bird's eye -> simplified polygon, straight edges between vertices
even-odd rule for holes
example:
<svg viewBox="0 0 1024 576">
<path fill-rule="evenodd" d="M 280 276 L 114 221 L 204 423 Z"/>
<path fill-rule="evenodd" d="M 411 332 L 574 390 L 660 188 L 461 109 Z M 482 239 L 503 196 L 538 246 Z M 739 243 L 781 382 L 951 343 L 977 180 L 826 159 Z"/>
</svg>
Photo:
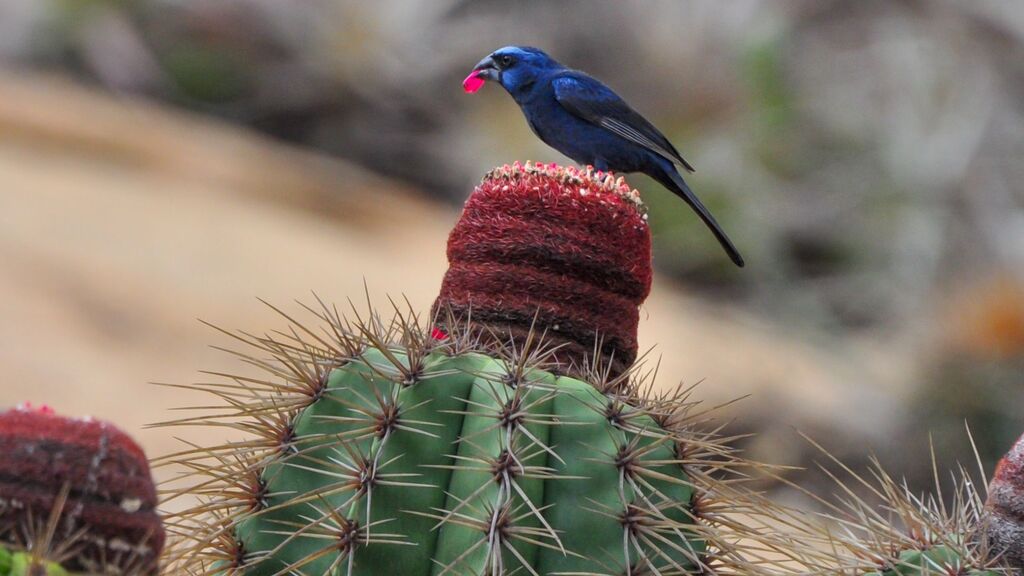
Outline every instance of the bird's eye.
<svg viewBox="0 0 1024 576">
<path fill-rule="evenodd" d="M 504 67 L 510 66 L 513 62 L 512 56 L 508 55 L 501 55 L 499 59 L 500 64 Z"/>
</svg>

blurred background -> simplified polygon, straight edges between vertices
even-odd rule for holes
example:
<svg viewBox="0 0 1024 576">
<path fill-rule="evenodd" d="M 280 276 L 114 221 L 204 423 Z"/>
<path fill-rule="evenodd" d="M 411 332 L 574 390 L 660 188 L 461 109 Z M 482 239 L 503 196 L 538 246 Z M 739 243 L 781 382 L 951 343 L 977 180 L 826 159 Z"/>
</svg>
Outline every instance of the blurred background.
<svg viewBox="0 0 1024 576">
<path fill-rule="evenodd" d="M 857 469 L 874 453 L 888 469 L 922 490 L 930 484 L 929 439 L 944 465 L 974 461 L 964 424 L 969 425 L 987 470 L 1024 427 L 1024 4 L 1015 0 L 584 2 L 416 0 L 3 0 L 0 11 L 0 406 L 28 400 L 120 422 L 155 456 L 176 449 L 175 432 L 143 425 L 175 417 L 169 408 L 206 401 L 149 382 L 187 383 L 206 379 L 198 370 L 239 372 L 244 366 L 207 345 L 230 346 L 230 341 L 197 320 L 259 333 L 284 325 L 257 297 L 286 306 L 294 299 L 365 303 L 364 284 L 379 306 L 404 293 L 416 309 L 426 311 L 444 275 L 446 234 L 478 178 L 496 164 L 527 159 L 566 162 L 532 135 L 511 99 L 493 84 L 470 98 L 459 83 L 480 58 L 506 43 L 532 44 L 603 79 L 661 128 L 698 170 L 689 181 L 740 246 L 749 267 L 736 270 L 684 203 L 642 176 L 629 178 L 650 206 L 657 270 L 654 293 L 642 312 L 641 336 L 659 385 L 702 382 L 696 394 L 713 404 L 753 395 L 720 411 L 733 433 L 758 432 L 743 447 L 756 459 L 810 467 L 821 456 L 793 430 L 804 431 Z M 194 431 L 190 437 L 213 443 L 221 431 Z M 793 477 L 814 484 L 823 476 L 809 471 Z"/>
</svg>

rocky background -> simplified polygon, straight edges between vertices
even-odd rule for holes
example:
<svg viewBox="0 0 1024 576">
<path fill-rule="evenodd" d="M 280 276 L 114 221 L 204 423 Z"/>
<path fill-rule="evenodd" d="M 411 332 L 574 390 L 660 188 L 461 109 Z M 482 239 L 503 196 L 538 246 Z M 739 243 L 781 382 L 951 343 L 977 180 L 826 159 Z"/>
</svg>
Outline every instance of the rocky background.
<svg viewBox="0 0 1024 576">
<path fill-rule="evenodd" d="M 605 80 L 663 129 L 698 170 L 691 183 L 737 242 L 750 264 L 735 270 L 687 207 L 646 178 L 632 177 L 651 209 L 659 277 L 642 317 L 641 336 L 660 384 L 703 381 L 696 394 L 715 404 L 749 393 L 754 397 L 721 410 L 732 431 L 760 433 L 745 444 L 752 457 L 809 467 L 819 455 L 792 430 L 803 430 L 856 467 L 875 452 L 884 465 L 923 489 L 930 483 L 929 440 L 946 463 L 973 462 L 965 422 L 988 469 L 1024 427 L 1024 6 L 1013 0 L 586 2 L 241 0 L 3 0 L 0 11 L 0 406 L 31 400 L 119 421 L 156 456 L 175 447 L 171 432 L 142 425 L 175 417 L 167 408 L 196 402 L 185 392 L 150 386 L 147 381 L 186 383 L 204 378 L 197 370 L 239 370 L 237 363 L 208 346 L 231 343 L 195 319 L 260 333 L 280 324 L 256 297 L 286 305 L 293 300 L 364 301 L 364 284 L 382 307 L 390 293 L 426 311 L 444 273 L 444 237 L 475 181 L 493 165 L 516 160 L 566 161 L 534 138 L 511 100 L 493 85 L 469 98 L 459 82 L 479 58 L 505 43 L 533 44 Z"/>
</svg>

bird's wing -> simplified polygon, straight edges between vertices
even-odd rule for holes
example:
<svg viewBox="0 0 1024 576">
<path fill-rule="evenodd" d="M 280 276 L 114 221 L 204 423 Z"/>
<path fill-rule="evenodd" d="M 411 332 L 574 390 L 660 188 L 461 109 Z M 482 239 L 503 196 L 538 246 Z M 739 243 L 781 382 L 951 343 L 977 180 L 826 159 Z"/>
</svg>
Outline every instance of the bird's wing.
<svg viewBox="0 0 1024 576">
<path fill-rule="evenodd" d="M 680 154 L 661 132 L 610 89 L 595 79 L 579 72 L 574 71 L 555 78 L 552 82 L 556 99 L 560 105 L 575 116 L 606 129 L 619 136 L 635 143 L 693 172 L 693 168 Z"/>
</svg>

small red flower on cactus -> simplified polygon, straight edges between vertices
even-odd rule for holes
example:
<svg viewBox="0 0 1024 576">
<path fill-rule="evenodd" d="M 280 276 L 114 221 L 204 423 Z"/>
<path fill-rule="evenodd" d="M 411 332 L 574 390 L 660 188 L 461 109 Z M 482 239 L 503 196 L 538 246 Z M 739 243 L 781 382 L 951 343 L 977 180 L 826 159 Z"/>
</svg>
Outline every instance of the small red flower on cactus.
<svg viewBox="0 0 1024 576">
<path fill-rule="evenodd" d="M 55 415 L 56 413 L 54 409 L 48 405 L 44 404 L 35 407 L 31 402 L 26 401 L 18 405 L 16 409 L 47 415 Z"/>
</svg>

